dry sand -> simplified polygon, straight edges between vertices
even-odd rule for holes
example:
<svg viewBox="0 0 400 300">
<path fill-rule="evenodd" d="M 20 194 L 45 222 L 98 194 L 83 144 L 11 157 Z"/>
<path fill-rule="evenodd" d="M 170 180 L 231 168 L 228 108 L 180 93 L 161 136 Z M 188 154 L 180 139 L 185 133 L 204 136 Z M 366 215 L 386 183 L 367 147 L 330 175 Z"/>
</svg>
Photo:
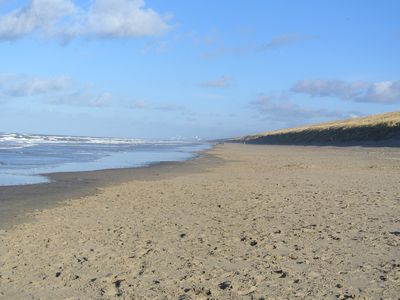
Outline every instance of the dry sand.
<svg viewBox="0 0 400 300">
<path fill-rule="evenodd" d="M 102 188 L 97 194 L 67 201 L 61 205 L 35 213 L 35 220 L 0 232 L 0 299 L 7 299 L 294 299 L 398 299 L 400 294 L 400 148 L 350 148 L 267 146 L 255 146 L 232 144 L 218 146 L 203 157 L 183 164 L 197 164 L 196 171 L 179 173 L 179 166 L 173 174 L 150 180 L 136 180 Z M 209 163 L 223 160 L 223 163 Z"/>
</svg>

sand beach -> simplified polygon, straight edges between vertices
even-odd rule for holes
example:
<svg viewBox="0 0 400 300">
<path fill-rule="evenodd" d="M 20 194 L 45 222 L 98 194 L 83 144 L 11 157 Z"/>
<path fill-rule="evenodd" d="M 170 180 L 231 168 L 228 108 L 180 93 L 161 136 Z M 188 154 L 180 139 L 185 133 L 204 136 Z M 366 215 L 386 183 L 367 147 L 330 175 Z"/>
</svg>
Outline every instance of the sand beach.
<svg viewBox="0 0 400 300">
<path fill-rule="evenodd" d="M 193 160 L 172 165 L 166 164 L 142 170 L 139 176 L 101 185 L 91 192 L 30 213 L 30 217 L 15 224 L 1 227 L 0 236 L 0 299 L 323 299 L 397 299 L 400 292 L 400 150 L 396 148 L 268 146 L 222 144 Z"/>
</svg>

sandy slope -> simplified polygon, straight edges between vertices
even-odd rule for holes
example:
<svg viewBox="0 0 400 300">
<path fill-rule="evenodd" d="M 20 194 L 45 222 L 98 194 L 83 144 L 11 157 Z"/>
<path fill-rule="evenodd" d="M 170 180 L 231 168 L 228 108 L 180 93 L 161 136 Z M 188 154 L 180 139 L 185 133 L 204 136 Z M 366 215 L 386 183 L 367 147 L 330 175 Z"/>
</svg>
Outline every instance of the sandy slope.
<svg viewBox="0 0 400 300">
<path fill-rule="evenodd" d="M 370 116 L 330 122 L 295 128 L 272 131 L 259 134 L 246 136 L 231 141 L 259 144 L 275 144 L 288 145 L 299 144 L 303 145 L 318 144 L 339 144 L 344 143 L 356 145 L 380 142 L 384 145 L 389 145 L 400 146 L 400 112 L 394 112 L 390 113 L 380 114 Z"/>
<path fill-rule="evenodd" d="M 0 232 L 0 299 L 11 299 L 262 299 L 306 298 L 311 299 L 397 299 L 400 294 L 400 150 L 381 148 L 336 148 L 232 145 L 220 145 L 210 153 L 226 161 L 223 165 L 207 166 L 204 171 L 152 181 L 135 181 L 105 188 L 96 195 L 69 201 L 65 205 L 36 213 L 37 221 Z"/>
</svg>

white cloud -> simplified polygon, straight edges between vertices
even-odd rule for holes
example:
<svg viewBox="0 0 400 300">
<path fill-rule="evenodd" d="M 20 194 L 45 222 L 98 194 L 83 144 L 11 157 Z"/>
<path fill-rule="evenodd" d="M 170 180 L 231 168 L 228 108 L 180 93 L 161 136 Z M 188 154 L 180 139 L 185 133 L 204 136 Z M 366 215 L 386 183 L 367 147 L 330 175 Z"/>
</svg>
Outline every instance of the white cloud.
<svg viewBox="0 0 400 300">
<path fill-rule="evenodd" d="M 94 0 L 87 9 L 83 9 L 70 0 L 31 0 L 26 6 L 7 13 L 0 16 L 0 40 L 14 40 L 33 33 L 37 33 L 49 37 L 57 37 L 65 39 L 70 39 L 76 37 L 102 37 L 125 38 L 157 35 L 168 30 L 169 26 L 166 22 L 166 18 L 161 16 L 153 10 L 145 7 L 145 0 Z"/>
<path fill-rule="evenodd" d="M 338 80 L 304 80 L 298 82 L 292 87 L 291 91 L 298 93 L 304 93 L 314 97 L 336 97 L 345 100 L 360 102 L 371 102 L 389 104 L 400 102 L 400 81 L 387 81 L 372 83 L 361 81 L 355 81 L 349 82 Z"/>
<path fill-rule="evenodd" d="M 222 77 L 213 80 L 207 81 L 202 83 L 201 86 L 207 88 L 225 88 L 231 86 L 233 83 L 233 78 L 229 76 L 220 76 Z"/>
<path fill-rule="evenodd" d="M 135 0 L 131 1 L 127 0 L 96 0 L 93 5 L 89 10 L 87 16 L 87 34 L 103 37 L 132 37 L 139 36 L 156 35 L 166 31 L 169 27 L 161 16 L 152 9 L 145 8 L 145 4 L 144 0 Z"/>
<path fill-rule="evenodd" d="M 0 16 L 0 39 L 7 40 L 11 40 L 20 38 L 35 31 L 39 31 L 43 34 L 51 34 L 52 32 L 60 30 L 61 22 L 68 16 L 76 14 L 77 10 L 76 6 L 69 0 L 32 0 L 28 5 L 4 15 Z"/>
<path fill-rule="evenodd" d="M 368 102 L 389 103 L 395 103 L 400 102 L 400 80 L 396 81 L 385 81 L 371 84 L 363 95 L 357 98 L 356 97 L 356 101 Z"/>
</svg>

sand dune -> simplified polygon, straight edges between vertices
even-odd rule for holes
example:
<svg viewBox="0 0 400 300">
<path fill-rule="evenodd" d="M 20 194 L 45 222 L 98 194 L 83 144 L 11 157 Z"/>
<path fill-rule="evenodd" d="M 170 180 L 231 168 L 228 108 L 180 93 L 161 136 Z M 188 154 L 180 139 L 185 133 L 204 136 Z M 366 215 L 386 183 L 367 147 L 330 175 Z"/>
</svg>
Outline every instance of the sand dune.
<svg viewBox="0 0 400 300">
<path fill-rule="evenodd" d="M 400 112 L 390 113 L 370 116 L 361 118 L 357 118 L 302 127 L 268 132 L 260 134 L 252 135 L 230 140 L 236 142 L 241 142 L 259 144 L 352 144 L 356 145 L 365 144 L 376 144 L 400 146 Z"/>
</svg>

